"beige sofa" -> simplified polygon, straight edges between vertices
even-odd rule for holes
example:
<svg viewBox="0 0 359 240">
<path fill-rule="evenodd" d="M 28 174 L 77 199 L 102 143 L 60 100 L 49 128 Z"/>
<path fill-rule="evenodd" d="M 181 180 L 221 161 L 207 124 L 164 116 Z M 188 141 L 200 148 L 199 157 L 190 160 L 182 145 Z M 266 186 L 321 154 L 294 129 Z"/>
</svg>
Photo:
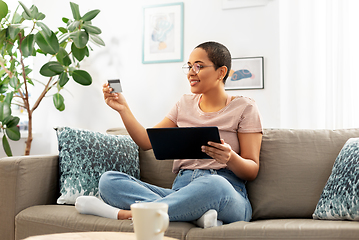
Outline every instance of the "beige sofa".
<svg viewBox="0 0 359 240">
<path fill-rule="evenodd" d="M 335 130 L 308 130 L 266 129 L 264 133 L 260 159 L 261 165 L 259 174 L 256 180 L 247 184 L 249 197 L 253 207 L 253 220 L 249 222 L 238 222 L 208 229 L 199 228 L 190 223 L 182 222 L 172 222 L 164 235 L 179 239 L 195 240 L 200 239 L 336 239 L 359 239 L 359 222 L 347 221 L 313 220 L 312 215 L 327 180 L 331 172 L 332 166 L 337 156 L 347 139 L 353 137 L 359 137 L 359 129 Z M 56 200 L 59 194 L 58 187 L 58 155 L 38 156 L 3 158 L 0 163 L 0 236 L 2 240 L 22 239 L 29 236 L 53 233 L 88 231 L 134 231 L 130 220 L 119 221 L 94 216 L 78 214 L 73 206 L 65 205 L 56 205 Z M 169 188 L 175 176 L 171 172 L 172 161 L 155 161 L 152 151 L 140 151 L 141 176 L 142 180 Z"/>
</svg>

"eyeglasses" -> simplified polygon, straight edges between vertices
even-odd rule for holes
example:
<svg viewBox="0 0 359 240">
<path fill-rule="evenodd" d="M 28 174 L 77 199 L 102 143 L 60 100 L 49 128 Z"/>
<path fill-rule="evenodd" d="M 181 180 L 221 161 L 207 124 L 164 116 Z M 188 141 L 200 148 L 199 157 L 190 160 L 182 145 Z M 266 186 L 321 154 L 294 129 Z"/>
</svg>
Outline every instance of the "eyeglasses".
<svg viewBox="0 0 359 240">
<path fill-rule="evenodd" d="M 192 69 L 195 74 L 198 74 L 202 68 L 206 67 L 210 67 L 215 65 L 209 65 L 205 66 L 198 64 L 200 63 L 196 63 L 192 65 L 184 64 L 182 67 L 183 71 L 185 74 L 189 74 L 190 70 Z"/>
</svg>

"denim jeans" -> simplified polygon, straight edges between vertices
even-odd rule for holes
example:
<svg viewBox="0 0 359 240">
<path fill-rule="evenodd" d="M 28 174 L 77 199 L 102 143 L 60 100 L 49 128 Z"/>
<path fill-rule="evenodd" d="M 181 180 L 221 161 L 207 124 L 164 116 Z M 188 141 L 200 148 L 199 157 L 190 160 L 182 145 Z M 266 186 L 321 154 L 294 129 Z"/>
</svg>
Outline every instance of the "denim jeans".
<svg viewBox="0 0 359 240">
<path fill-rule="evenodd" d="M 246 193 L 245 185 L 244 181 L 235 176 L 233 172 L 227 169 L 213 170 L 180 170 L 173 184 L 172 189 L 168 189 L 156 186 L 143 182 L 124 173 L 113 171 L 106 172 L 100 177 L 99 188 L 101 198 L 108 204 L 121 209 L 129 210 L 132 203 L 139 202 L 161 202 L 169 204 L 168 212 L 170 221 L 192 221 L 198 219 L 206 212 L 211 209 L 215 209 L 218 214 L 218 219 L 225 223 L 229 223 L 237 221 L 248 221 L 251 219 L 252 209 Z"/>
</svg>

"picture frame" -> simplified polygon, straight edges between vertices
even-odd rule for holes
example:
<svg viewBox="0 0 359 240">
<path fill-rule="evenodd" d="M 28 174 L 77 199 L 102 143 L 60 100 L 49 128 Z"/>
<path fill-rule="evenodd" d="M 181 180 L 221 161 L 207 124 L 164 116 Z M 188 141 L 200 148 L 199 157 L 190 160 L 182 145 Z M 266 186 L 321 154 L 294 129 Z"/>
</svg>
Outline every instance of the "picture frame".
<svg viewBox="0 0 359 240">
<path fill-rule="evenodd" d="M 143 35 L 142 58 L 142 64 L 154 63 L 175 62 L 183 62 L 183 22 L 184 17 L 183 13 L 184 5 L 182 1 L 177 3 L 163 4 L 157 5 L 145 6 L 143 9 Z"/>
<path fill-rule="evenodd" d="M 239 90 L 260 89 L 264 89 L 264 57 L 247 57 L 243 58 L 232 58 L 232 64 L 230 72 L 225 84 L 225 90 Z"/>
</svg>

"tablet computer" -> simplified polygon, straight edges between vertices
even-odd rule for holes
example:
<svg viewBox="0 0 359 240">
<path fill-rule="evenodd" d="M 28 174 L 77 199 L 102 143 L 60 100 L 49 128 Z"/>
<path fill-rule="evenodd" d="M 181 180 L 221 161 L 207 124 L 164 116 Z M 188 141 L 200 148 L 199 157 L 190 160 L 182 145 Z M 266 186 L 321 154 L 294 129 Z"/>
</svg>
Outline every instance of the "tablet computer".
<svg viewBox="0 0 359 240">
<path fill-rule="evenodd" d="M 219 132 L 217 127 L 178 127 L 174 128 L 148 128 L 147 131 L 155 156 L 157 160 L 185 159 L 212 159 L 208 155 L 202 152 L 201 148 L 203 145 L 207 145 L 208 141 L 211 141 L 220 143 L 220 137 Z"/>
</svg>

